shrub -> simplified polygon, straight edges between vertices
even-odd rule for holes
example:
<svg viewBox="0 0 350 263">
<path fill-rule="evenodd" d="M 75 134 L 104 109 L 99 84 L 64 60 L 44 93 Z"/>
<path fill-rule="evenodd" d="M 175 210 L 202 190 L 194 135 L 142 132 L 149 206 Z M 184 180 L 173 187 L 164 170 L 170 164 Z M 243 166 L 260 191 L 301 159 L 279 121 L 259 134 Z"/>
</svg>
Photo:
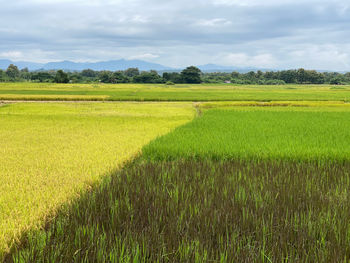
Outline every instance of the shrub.
<svg viewBox="0 0 350 263">
<path fill-rule="evenodd" d="M 272 80 L 268 80 L 263 84 L 268 85 L 284 85 L 287 83 L 283 80 L 273 79 Z"/>
</svg>

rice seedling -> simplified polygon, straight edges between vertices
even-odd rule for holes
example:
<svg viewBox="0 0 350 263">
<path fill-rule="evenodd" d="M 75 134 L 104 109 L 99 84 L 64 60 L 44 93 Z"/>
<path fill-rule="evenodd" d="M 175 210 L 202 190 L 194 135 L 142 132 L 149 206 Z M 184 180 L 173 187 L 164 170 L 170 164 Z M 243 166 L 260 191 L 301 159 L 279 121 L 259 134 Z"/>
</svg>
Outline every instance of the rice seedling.
<svg viewBox="0 0 350 263">
<path fill-rule="evenodd" d="M 20 103 L 0 106 L 0 260 L 12 243 L 17 241 L 22 232 L 39 226 L 48 218 L 64 203 L 78 197 L 81 190 L 89 189 L 90 185 L 97 181 L 103 176 L 118 168 L 125 162 L 139 153 L 142 146 L 158 136 L 165 134 L 174 128 L 191 120 L 195 113 L 191 104 L 175 103 L 112 103 Z"/>
</svg>

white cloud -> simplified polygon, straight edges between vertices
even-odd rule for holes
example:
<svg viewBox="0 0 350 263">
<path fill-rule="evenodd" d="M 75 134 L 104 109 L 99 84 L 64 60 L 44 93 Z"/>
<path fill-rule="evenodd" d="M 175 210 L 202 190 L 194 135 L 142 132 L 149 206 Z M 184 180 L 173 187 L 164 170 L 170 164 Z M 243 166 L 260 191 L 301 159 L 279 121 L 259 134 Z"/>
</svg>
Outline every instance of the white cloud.
<svg viewBox="0 0 350 263">
<path fill-rule="evenodd" d="M 229 53 L 227 54 L 223 54 L 219 56 L 218 60 L 222 61 L 222 64 L 224 64 L 228 66 L 249 67 L 270 68 L 274 68 L 277 64 L 277 60 L 270 54 L 266 54 L 248 55 L 245 53 Z"/>
<path fill-rule="evenodd" d="M 305 0 L 282 0 L 284 1 L 278 0 L 211 0 L 212 5 L 223 6 L 245 6 L 249 7 L 256 6 L 273 6 L 293 4 L 305 4 Z M 309 3 L 324 3 L 331 2 L 335 3 L 342 2 L 346 2 L 343 0 L 308 0 Z"/>
<path fill-rule="evenodd" d="M 25 60 L 40 62 L 54 60 L 94 61 L 125 58 L 149 60 L 171 66 L 181 67 L 193 64 L 197 65 L 210 63 L 242 66 L 291 68 L 300 67 L 320 69 L 350 70 L 350 48 L 349 44 L 350 26 L 350 5 L 348 0 L 194 0 L 149 0 L 145 1 L 137 0 L 20 0 L 10 1 L 0 0 L 1 5 L 0 14 L 0 59 Z"/>
<path fill-rule="evenodd" d="M 217 18 L 213 19 L 202 19 L 196 22 L 195 25 L 199 26 L 210 27 L 216 27 L 227 26 L 232 25 L 232 22 L 226 19 L 222 18 Z"/>
<path fill-rule="evenodd" d="M 129 59 L 141 59 L 141 60 L 145 59 L 145 60 L 158 58 L 160 56 L 158 55 L 157 55 L 149 53 L 144 53 L 146 54 L 134 55 L 129 57 Z"/>
<path fill-rule="evenodd" d="M 288 60 L 290 64 L 291 63 L 299 67 L 312 68 L 316 69 L 331 70 L 338 70 L 342 71 L 350 69 L 350 45 L 338 47 L 330 44 L 331 45 L 301 45 L 297 50 L 290 52 Z"/>
<path fill-rule="evenodd" d="M 19 59 L 23 57 L 23 53 L 20 51 L 5 51 L 0 53 L 0 57 L 6 58 L 8 59 L 15 60 Z"/>
<path fill-rule="evenodd" d="M 220 5 L 227 6 L 249 6 L 255 4 L 256 1 L 250 1 L 230 0 L 212 0 L 212 4 L 220 6 Z"/>
<path fill-rule="evenodd" d="M 26 49 L 28 50 L 20 51 L 11 51 L 0 52 L 0 59 L 5 58 L 14 61 L 24 61 L 37 62 L 46 63 L 48 62 L 61 60 L 63 60 L 58 57 L 56 57 L 56 52 L 50 51 L 45 51 L 38 49 Z"/>
</svg>

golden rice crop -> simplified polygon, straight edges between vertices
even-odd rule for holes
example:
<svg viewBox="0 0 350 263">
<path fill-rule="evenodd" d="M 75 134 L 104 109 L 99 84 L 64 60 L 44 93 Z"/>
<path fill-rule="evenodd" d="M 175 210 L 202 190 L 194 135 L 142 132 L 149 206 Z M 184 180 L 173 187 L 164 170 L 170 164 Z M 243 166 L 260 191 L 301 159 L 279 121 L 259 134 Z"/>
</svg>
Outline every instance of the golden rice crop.
<svg viewBox="0 0 350 263">
<path fill-rule="evenodd" d="M 31 101 L 29 100 L 38 101 L 82 101 L 80 100 L 87 101 L 103 101 L 109 98 L 109 96 L 103 95 L 53 95 L 43 94 L 45 95 L 37 94 L 0 94 L 0 100 L 19 101 L 23 100 L 24 101 Z"/>
<path fill-rule="evenodd" d="M 19 103 L 0 106 L 0 257 L 19 236 L 24 231 L 38 226 L 62 204 L 77 197 L 79 191 L 87 187 L 102 176 L 119 167 L 124 162 L 138 153 L 143 145 L 156 137 L 168 132 L 175 127 L 191 120 L 195 114 L 191 104 L 177 103 L 160 103 L 156 104 L 148 103 Z"/>
</svg>

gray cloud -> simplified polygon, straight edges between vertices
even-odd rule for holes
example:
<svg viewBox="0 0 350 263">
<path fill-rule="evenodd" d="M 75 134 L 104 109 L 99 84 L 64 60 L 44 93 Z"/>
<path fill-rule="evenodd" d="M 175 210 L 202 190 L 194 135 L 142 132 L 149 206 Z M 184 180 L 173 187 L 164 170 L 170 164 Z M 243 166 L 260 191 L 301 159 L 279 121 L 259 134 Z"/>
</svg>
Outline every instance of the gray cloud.
<svg viewBox="0 0 350 263">
<path fill-rule="evenodd" d="M 337 70 L 350 70 L 350 4 L 345 0 L 311 0 L 307 2 L 300 0 L 287 0 L 283 1 L 269 0 L 262 1 L 256 0 L 239 1 L 235 0 L 172 0 L 168 1 L 154 0 L 143 1 L 139 0 L 109 0 L 105 1 L 91 0 L 53 0 L 49 1 L 39 0 L 20 0 L 6 1 L 0 0 L 1 7 L 0 12 L 0 58 L 7 58 L 17 60 L 47 61 L 68 59 L 78 61 L 92 61 L 123 58 L 139 58 L 171 66 L 181 67 L 191 64 L 211 63 L 235 66 L 246 66 L 284 68 L 304 67 L 309 68 Z"/>
</svg>

